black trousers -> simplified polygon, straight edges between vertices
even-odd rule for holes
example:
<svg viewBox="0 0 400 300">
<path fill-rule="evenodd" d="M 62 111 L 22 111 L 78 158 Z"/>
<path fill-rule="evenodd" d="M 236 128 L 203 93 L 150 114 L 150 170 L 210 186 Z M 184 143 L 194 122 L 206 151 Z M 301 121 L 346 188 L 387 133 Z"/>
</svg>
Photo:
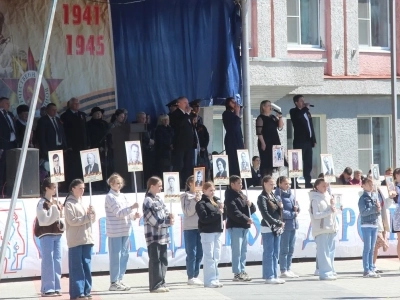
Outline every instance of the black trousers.
<svg viewBox="0 0 400 300">
<path fill-rule="evenodd" d="M 303 170 L 303 176 L 305 180 L 305 183 L 306 187 L 310 185 L 311 185 L 311 179 L 312 163 L 312 159 L 313 149 L 311 141 L 307 141 L 309 142 L 294 142 L 293 145 L 293 149 L 300 149 L 302 150 Z"/>
<path fill-rule="evenodd" d="M 6 182 L 6 152 L 11 149 L 13 149 L 17 147 L 17 145 L 16 141 L 12 142 L 4 142 L 4 147 L 3 152 L 0 159 L 0 196 L 1 194 L 4 186 Z"/>
<path fill-rule="evenodd" d="M 165 284 L 165 277 L 168 265 L 167 250 L 167 244 L 163 245 L 154 242 L 148 246 L 149 266 L 148 272 L 149 274 L 149 290 L 152 291 L 157 289 L 161 287 Z"/>
<path fill-rule="evenodd" d="M 173 167 L 173 172 L 179 172 L 180 174 L 180 181 L 181 189 L 185 189 L 186 181 L 189 176 L 193 175 L 194 161 L 194 149 L 192 148 L 184 149 L 180 149 L 178 148 L 173 151 L 172 163 Z"/>
</svg>

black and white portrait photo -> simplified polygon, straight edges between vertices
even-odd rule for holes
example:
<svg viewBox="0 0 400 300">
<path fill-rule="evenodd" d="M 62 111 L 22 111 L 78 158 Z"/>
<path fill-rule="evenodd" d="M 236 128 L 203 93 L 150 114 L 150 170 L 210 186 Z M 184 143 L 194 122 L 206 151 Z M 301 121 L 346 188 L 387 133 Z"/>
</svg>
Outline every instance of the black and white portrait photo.
<svg viewBox="0 0 400 300">
<path fill-rule="evenodd" d="M 128 167 L 128 171 L 131 172 L 143 171 L 143 165 L 140 141 L 126 141 L 128 142 L 125 142 L 127 161 Z"/>
<path fill-rule="evenodd" d="M 279 145 L 274 145 L 273 148 L 273 152 L 272 150 L 273 156 L 273 167 L 283 167 L 284 165 L 284 150 L 283 146 Z"/>
<path fill-rule="evenodd" d="M 96 149 L 92 149 L 80 151 L 81 161 L 83 174 L 84 176 L 84 182 L 90 182 L 101 181 L 102 179 L 102 173 L 100 160 L 99 149 L 95 148 Z"/>
<path fill-rule="evenodd" d="M 201 191 L 204 183 L 205 173 L 205 168 L 203 167 L 199 167 L 201 168 L 194 168 L 194 174 L 193 172 L 194 177 L 195 189 L 197 191 Z"/>
<path fill-rule="evenodd" d="M 212 156 L 213 166 L 213 172 L 214 184 L 217 185 L 228 185 L 229 183 L 229 169 L 228 156 L 226 155 L 214 155 Z"/>
<path fill-rule="evenodd" d="M 331 154 L 321 154 L 321 159 L 322 173 L 324 174 L 324 178 L 326 182 L 336 182 L 335 172 L 334 169 L 333 158 Z"/>
<path fill-rule="evenodd" d="M 163 174 L 164 194 L 164 195 L 166 202 L 176 202 L 180 201 L 180 188 L 179 173 L 177 172 L 164 172 Z"/>
<path fill-rule="evenodd" d="M 241 178 L 252 178 L 251 167 L 250 163 L 250 159 L 248 149 L 240 149 L 242 150 L 237 150 L 238 161 L 239 165 L 240 175 Z"/>
<path fill-rule="evenodd" d="M 53 183 L 65 181 L 64 168 L 63 150 L 58 150 L 54 151 L 49 151 L 49 166 L 51 182 Z"/>
<path fill-rule="evenodd" d="M 380 182 L 380 178 L 379 165 L 377 164 L 371 164 L 371 170 L 372 180 L 375 182 Z"/>
</svg>

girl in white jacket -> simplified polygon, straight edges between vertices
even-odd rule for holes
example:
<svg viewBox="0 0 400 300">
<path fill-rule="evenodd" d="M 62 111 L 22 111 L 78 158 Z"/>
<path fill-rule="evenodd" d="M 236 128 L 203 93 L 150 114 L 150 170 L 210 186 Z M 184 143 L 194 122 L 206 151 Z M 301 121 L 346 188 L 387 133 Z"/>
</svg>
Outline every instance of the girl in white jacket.
<svg viewBox="0 0 400 300">
<path fill-rule="evenodd" d="M 335 275 L 334 270 L 335 240 L 336 234 L 338 230 L 335 215 L 336 210 L 334 200 L 327 192 L 327 183 L 322 179 L 317 179 L 314 184 L 314 188 L 310 193 L 310 197 L 311 201 L 310 206 L 310 213 L 312 225 L 312 233 L 315 239 L 317 247 L 317 259 L 319 267 L 319 276 L 320 280 L 336 280 L 337 278 Z"/>
</svg>

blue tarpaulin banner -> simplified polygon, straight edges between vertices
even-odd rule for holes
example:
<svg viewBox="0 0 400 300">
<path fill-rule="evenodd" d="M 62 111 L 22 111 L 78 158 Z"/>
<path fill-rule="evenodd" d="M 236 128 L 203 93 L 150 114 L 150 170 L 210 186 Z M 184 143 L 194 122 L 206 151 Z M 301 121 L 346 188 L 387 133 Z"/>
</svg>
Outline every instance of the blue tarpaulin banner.
<svg viewBox="0 0 400 300">
<path fill-rule="evenodd" d="M 239 51 L 240 35 L 240 18 L 237 13 L 239 9 L 232 0 L 150 0 L 124 5 L 112 4 L 123 0 L 111 0 L 111 9 L 114 43 L 118 106 L 131 112 L 130 119 L 138 112 L 143 111 L 154 116 L 166 111 L 165 105 L 172 100 L 180 96 L 187 96 L 189 101 L 197 98 L 209 100 L 213 98 L 216 105 L 216 99 L 234 95 L 241 92 L 240 57 Z M 201 105 L 206 105 L 210 101 L 204 101 Z"/>
</svg>

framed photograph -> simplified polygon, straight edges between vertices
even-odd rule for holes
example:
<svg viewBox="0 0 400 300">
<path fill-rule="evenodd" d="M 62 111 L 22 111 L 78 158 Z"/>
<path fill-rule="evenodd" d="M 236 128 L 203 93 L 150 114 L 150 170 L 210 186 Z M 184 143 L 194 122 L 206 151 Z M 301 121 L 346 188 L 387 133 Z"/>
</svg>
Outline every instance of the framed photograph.
<svg viewBox="0 0 400 300">
<path fill-rule="evenodd" d="M 342 208 L 342 194 L 334 194 L 333 197 L 334 195 L 335 202 L 335 206 L 337 210 L 341 210 Z"/>
<path fill-rule="evenodd" d="M 213 172 L 214 184 L 217 185 L 229 185 L 229 171 L 228 156 L 226 155 L 214 155 L 212 156 L 213 168 Z"/>
<path fill-rule="evenodd" d="M 57 150 L 55 151 L 49 151 L 48 154 L 49 160 L 50 178 L 52 183 L 64 182 L 65 180 L 64 167 L 65 169 L 63 155 L 63 150 Z"/>
<path fill-rule="evenodd" d="M 143 164 L 140 141 L 127 141 L 125 142 L 128 172 L 134 172 L 143 171 Z"/>
<path fill-rule="evenodd" d="M 283 167 L 284 165 L 284 150 L 283 146 L 279 145 L 274 145 L 272 150 L 273 160 L 273 167 Z"/>
<path fill-rule="evenodd" d="M 96 149 L 92 149 L 80 151 L 81 161 L 84 180 L 85 183 L 92 182 L 100 181 L 103 179 L 102 174 L 100 157 L 98 148 L 94 148 Z"/>
<path fill-rule="evenodd" d="M 392 176 L 385 176 L 386 185 L 388 189 L 389 194 L 391 192 L 396 192 L 396 190 L 393 178 Z"/>
<path fill-rule="evenodd" d="M 379 165 L 377 164 L 371 164 L 370 166 L 372 178 L 373 182 L 377 184 L 379 183 L 380 185 L 380 178 Z"/>
<path fill-rule="evenodd" d="M 250 159 L 248 149 L 242 149 L 237 151 L 238 160 L 240 172 L 240 176 L 242 179 L 245 178 L 252 178 L 252 174 L 251 170 Z"/>
<path fill-rule="evenodd" d="M 194 177 L 195 189 L 197 191 L 202 191 L 203 186 L 205 177 L 205 169 L 204 167 L 200 167 L 198 168 L 194 168 L 194 174 L 193 172 Z"/>
<path fill-rule="evenodd" d="M 332 154 L 321 154 L 321 159 L 322 173 L 324 174 L 324 178 L 326 182 L 336 182 L 336 176 L 335 176 L 333 160 Z"/>
<path fill-rule="evenodd" d="M 179 172 L 165 172 L 163 173 L 164 193 L 164 197 L 166 202 L 180 202 L 180 187 Z"/>
<path fill-rule="evenodd" d="M 288 150 L 288 157 L 289 173 L 289 177 L 294 178 L 303 176 L 303 172 L 302 151 L 301 149 L 296 149 L 292 150 Z"/>
</svg>

